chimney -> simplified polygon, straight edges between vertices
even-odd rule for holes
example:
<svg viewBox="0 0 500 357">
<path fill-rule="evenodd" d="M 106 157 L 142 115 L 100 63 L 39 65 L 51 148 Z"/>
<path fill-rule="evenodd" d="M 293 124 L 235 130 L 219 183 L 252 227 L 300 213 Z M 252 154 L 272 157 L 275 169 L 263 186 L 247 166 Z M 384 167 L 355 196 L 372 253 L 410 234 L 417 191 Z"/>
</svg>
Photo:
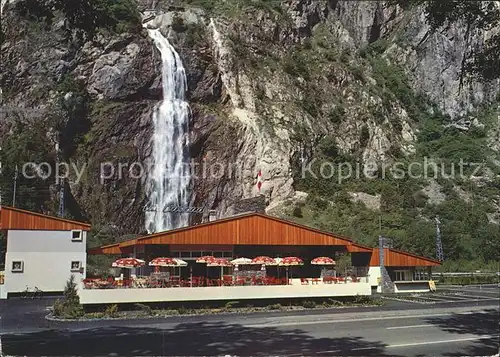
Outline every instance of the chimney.
<svg viewBox="0 0 500 357">
<path fill-rule="evenodd" d="M 209 222 L 217 220 L 217 211 L 215 210 L 210 210 L 209 213 Z"/>
</svg>

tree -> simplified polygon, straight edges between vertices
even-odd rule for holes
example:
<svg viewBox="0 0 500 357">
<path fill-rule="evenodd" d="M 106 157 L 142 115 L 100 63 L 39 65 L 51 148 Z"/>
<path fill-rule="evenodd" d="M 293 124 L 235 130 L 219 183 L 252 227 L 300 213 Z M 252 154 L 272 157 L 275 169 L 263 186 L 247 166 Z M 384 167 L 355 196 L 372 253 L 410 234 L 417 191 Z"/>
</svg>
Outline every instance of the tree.
<svg viewBox="0 0 500 357">
<path fill-rule="evenodd" d="M 84 315 L 84 311 L 82 305 L 81 306 L 77 290 L 77 286 L 74 275 L 71 273 L 70 277 L 66 283 L 63 296 L 64 296 L 64 300 L 57 300 L 54 304 L 53 309 L 53 313 L 55 317 L 69 318 L 73 319 L 78 318 Z"/>
</svg>

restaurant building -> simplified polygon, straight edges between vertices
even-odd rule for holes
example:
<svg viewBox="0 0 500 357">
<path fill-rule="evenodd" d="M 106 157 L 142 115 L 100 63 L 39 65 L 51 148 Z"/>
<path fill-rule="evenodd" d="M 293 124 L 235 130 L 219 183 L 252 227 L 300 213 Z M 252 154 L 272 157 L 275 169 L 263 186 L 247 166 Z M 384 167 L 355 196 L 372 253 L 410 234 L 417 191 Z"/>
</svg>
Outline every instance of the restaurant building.
<svg viewBox="0 0 500 357">
<path fill-rule="evenodd" d="M 195 263 L 199 257 L 209 255 L 230 259 L 241 257 L 271 256 L 275 257 L 298 256 L 305 262 L 304 266 L 291 268 L 292 286 L 303 285 L 305 280 L 320 276 L 320 268 L 309 263 L 313 258 L 321 256 L 336 257 L 350 252 L 352 263 L 352 271 L 348 274 L 355 276 L 356 284 L 346 284 L 324 290 L 315 295 L 310 295 L 310 288 L 300 287 L 306 296 L 333 296 L 370 295 L 373 290 L 388 292 L 429 291 L 430 268 L 439 265 L 437 261 L 393 249 L 384 249 L 384 264 L 380 265 L 380 253 L 377 249 L 358 244 L 346 237 L 323 231 L 260 213 L 248 213 L 197 225 L 158 233 L 136 238 L 128 241 L 91 249 L 88 254 L 106 254 L 124 257 L 134 257 L 147 261 L 160 256 L 176 257 L 188 262 L 188 268 L 181 268 L 174 273 L 185 277 L 206 274 L 218 274 L 218 270 L 208 271 L 205 266 Z M 240 295 L 227 297 L 229 290 L 219 290 L 213 299 L 232 298 L 245 298 Z M 145 266 L 137 269 L 134 273 L 145 275 L 150 274 L 149 267 Z M 127 298 L 122 295 L 123 300 L 112 300 L 112 292 L 105 292 L 110 301 L 126 302 Z M 187 298 L 177 289 L 177 296 L 171 296 L 173 300 Z M 281 295 L 271 291 L 269 296 L 261 293 L 262 297 L 281 297 Z M 273 275 L 278 273 L 271 268 L 269 273 Z M 208 298 L 206 290 L 203 297 Z M 82 297 L 84 301 L 90 295 Z M 294 293 L 300 294 L 300 289 Z M 352 286 L 359 288 L 353 290 Z"/>
</svg>

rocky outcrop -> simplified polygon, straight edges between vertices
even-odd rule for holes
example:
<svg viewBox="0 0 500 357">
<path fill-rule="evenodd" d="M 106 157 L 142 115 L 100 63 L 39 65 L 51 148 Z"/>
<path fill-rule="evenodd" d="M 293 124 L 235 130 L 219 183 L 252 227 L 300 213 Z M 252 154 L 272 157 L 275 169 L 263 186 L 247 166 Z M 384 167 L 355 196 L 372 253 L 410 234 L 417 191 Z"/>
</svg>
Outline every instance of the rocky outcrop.
<svg viewBox="0 0 500 357">
<path fill-rule="evenodd" d="M 189 101 L 192 109 L 190 128 L 190 152 L 193 162 L 192 201 L 194 205 L 218 210 L 220 217 L 238 211 L 238 201 L 258 196 L 256 174 L 262 171 L 262 190 L 267 206 L 274 209 L 294 197 L 295 178 L 303 163 L 308 163 L 323 149 L 332 159 L 351 158 L 377 171 L 379 165 L 415 153 L 418 123 L 399 98 L 379 83 L 373 65 L 360 54 L 366 46 L 377 41 L 386 43 L 380 51 L 380 59 L 405 70 L 412 90 L 425 95 L 458 122 L 461 115 L 498 95 L 499 82 L 481 83 L 462 76 L 461 66 L 467 45 L 461 26 L 455 25 L 444 31 L 431 33 L 420 11 L 405 12 L 384 2 L 292 0 L 284 3 L 281 11 L 242 7 L 216 11 L 163 1 L 156 2 L 158 12 L 148 12 L 149 26 L 161 28 L 179 52 L 187 72 Z M 1 78 L 3 119 L 0 125 L 0 135 L 9 135 L 11 122 L 21 122 L 29 128 L 36 121 L 47 121 L 45 134 L 59 130 L 51 118 L 60 111 L 61 99 L 84 94 L 88 105 L 87 115 L 73 116 L 71 123 L 85 122 L 86 128 L 70 139 L 76 146 L 67 156 L 68 161 L 87 166 L 88 172 L 80 182 L 70 178 L 71 193 L 79 209 L 97 225 L 107 224 L 125 232 L 140 232 L 143 226 L 144 182 L 148 178 L 135 172 L 151 163 L 151 114 L 161 95 L 160 58 L 146 33 L 101 34 L 79 47 L 71 46 L 64 38 L 64 20 L 59 18 L 48 28 L 41 23 L 24 18 L 8 6 L 1 23 L 5 38 L 2 44 Z M 380 206 L 380 197 L 360 194 L 352 199 L 359 200 L 374 210 Z M 498 152 L 500 139 L 498 125 L 489 134 L 491 147 Z M 437 204 L 443 199 L 432 184 L 426 193 Z M 472 44 L 479 43 L 489 34 L 477 33 L 471 37 Z M 140 9 L 150 10 L 150 1 L 140 0 Z M 103 181 L 100 163 L 110 163 Z M 77 88 L 68 87 L 68 77 Z"/>
</svg>

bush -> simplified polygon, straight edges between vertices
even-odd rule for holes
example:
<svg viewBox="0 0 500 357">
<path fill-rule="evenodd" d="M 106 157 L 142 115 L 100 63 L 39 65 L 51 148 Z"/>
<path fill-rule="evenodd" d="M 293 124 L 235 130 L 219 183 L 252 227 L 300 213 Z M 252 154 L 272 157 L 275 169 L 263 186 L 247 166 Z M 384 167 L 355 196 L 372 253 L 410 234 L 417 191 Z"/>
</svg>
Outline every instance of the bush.
<svg viewBox="0 0 500 357">
<path fill-rule="evenodd" d="M 267 308 L 269 310 L 282 310 L 283 308 L 281 304 L 277 303 L 277 304 L 268 305 Z"/>
<path fill-rule="evenodd" d="M 356 304 L 360 304 L 364 305 L 369 304 L 373 301 L 372 300 L 369 296 L 364 296 L 356 295 L 353 301 Z"/>
<path fill-rule="evenodd" d="M 146 315 L 150 316 L 154 313 L 153 312 L 150 306 L 144 304 L 138 303 L 134 305 L 136 306 L 135 307 L 140 310 Z"/>
<path fill-rule="evenodd" d="M 118 316 L 119 309 L 117 304 L 112 304 L 107 307 L 104 313 L 106 317 L 107 316 L 113 318 L 119 317 Z"/>
<path fill-rule="evenodd" d="M 303 215 L 301 207 L 297 206 L 295 206 L 293 212 L 293 216 L 297 217 L 298 218 L 302 218 L 303 216 Z"/>
<path fill-rule="evenodd" d="M 237 301 L 230 301 L 225 304 L 225 309 L 227 310 L 232 308 L 240 302 Z"/>
<path fill-rule="evenodd" d="M 315 308 L 316 306 L 316 302 L 310 300 L 306 300 L 302 302 L 302 306 L 305 308 Z"/>
<path fill-rule="evenodd" d="M 344 305 L 342 301 L 337 300 L 333 299 L 328 299 L 327 304 L 330 306 L 342 306 Z"/>
</svg>

